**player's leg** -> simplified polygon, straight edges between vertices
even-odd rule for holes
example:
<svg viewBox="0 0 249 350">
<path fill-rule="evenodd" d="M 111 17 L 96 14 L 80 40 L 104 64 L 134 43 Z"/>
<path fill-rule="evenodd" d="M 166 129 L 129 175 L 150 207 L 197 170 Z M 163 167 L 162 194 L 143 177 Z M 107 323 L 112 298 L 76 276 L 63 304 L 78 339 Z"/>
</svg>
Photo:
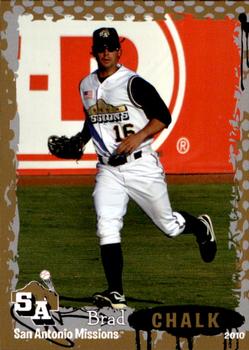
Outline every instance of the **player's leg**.
<svg viewBox="0 0 249 350">
<path fill-rule="evenodd" d="M 160 162 L 156 155 L 151 156 L 149 155 L 141 162 L 137 162 L 133 171 L 133 174 L 140 172 L 144 175 L 142 176 L 132 176 L 135 178 L 129 178 L 129 194 L 138 204 L 159 228 L 169 237 L 175 237 L 182 233 L 193 233 L 196 237 L 199 247 L 202 259 L 206 262 L 210 262 L 214 259 L 216 252 L 216 242 L 211 220 L 207 215 L 203 215 L 197 218 L 186 212 L 176 212 L 172 211 L 167 189 L 167 186 L 164 179 L 164 172 Z"/>
<path fill-rule="evenodd" d="M 125 306 L 126 302 L 123 293 L 122 281 L 123 259 L 120 232 L 123 226 L 123 217 L 127 211 L 128 196 L 120 178 L 115 174 L 116 170 L 114 168 L 112 171 L 102 168 L 96 178 L 96 183 L 93 195 L 95 208 L 97 217 L 97 234 L 100 240 L 100 244 L 101 258 L 108 286 L 107 290 L 103 292 L 94 294 L 94 302 L 100 306 L 108 305 L 117 308 L 121 308 Z"/>
<path fill-rule="evenodd" d="M 186 212 L 180 210 L 180 214 L 184 217 L 185 221 L 185 228 L 183 233 L 187 234 L 192 233 L 196 236 L 196 240 L 199 246 L 200 253 L 202 258 L 204 262 L 210 262 L 214 260 L 216 254 L 217 248 L 216 239 L 212 223 L 211 218 L 206 214 L 201 215 L 197 218 Z"/>
<path fill-rule="evenodd" d="M 143 210 L 152 220 L 155 225 L 168 236 L 172 238 L 177 236 L 182 233 L 185 229 L 185 219 L 180 213 L 172 211 L 171 205 L 168 194 L 166 185 L 162 178 L 150 178 L 147 173 L 142 176 L 139 181 L 131 182 L 129 188 L 129 195 Z"/>
<path fill-rule="evenodd" d="M 159 228 L 167 235 L 171 237 L 175 237 L 184 231 L 185 225 L 185 220 L 181 214 L 173 212 L 172 210 L 164 177 L 164 172 L 157 156 L 153 152 L 153 155 L 149 154 L 145 154 L 142 158 L 135 161 L 127 165 L 127 171 L 125 175 L 126 184 L 131 198 L 138 204 Z"/>
</svg>

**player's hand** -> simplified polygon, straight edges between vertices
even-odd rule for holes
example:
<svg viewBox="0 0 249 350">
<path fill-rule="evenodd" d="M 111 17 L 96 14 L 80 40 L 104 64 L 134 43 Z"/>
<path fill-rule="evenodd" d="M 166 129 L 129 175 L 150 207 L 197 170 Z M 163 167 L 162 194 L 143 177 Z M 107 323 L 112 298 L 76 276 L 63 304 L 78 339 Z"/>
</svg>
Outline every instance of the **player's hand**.
<svg viewBox="0 0 249 350">
<path fill-rule="evenodd" d="M 123 140 L 121 142 L 116 151 L 117 154 L 130 154 L 135 151 L 144 140 L 144 134 L 141 132 L 138 133 L 130 135 Z"/>
</svg>

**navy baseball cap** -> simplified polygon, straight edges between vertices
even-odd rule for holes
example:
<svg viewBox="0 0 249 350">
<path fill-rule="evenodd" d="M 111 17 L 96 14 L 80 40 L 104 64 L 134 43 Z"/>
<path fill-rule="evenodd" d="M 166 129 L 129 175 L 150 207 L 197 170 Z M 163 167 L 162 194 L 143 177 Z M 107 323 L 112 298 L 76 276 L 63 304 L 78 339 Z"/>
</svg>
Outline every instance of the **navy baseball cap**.
<svg viewBox="0 0 249 350">
<path fill-rule="evenodd" d="M 113 28 L 102 28 L 95 30 L 93 33 L 93 52 L 100 52 L 104 51 L 105 48 L 107 48 L 111 51 L 113 51 L 120 48 L 120 40 L 117 31 Z"/>
</svg>

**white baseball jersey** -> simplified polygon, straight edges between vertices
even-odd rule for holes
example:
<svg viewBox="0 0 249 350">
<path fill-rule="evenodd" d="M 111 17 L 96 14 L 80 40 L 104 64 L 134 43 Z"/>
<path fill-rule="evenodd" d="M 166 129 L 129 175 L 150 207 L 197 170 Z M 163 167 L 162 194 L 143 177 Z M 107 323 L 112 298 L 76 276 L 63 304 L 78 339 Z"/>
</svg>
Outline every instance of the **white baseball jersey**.
<svg viewBox="0 0 249 350">
<path fill-rule="evenodd" d="M 131 81 L 137 74 L 121 65 L 116 72 L 107 78 L 101 83 L 98 78 L 96 71 L 87 76 L 80 84 L 80 92 L 83 103 L 91 124 L 91 132 L 93 141 L 98 155 L 103 156 L 108 156 L 114 152 L 122 139 L 126 137 L 132 133 L 136 133 L 144 127 L 149 121 L 144 112 L 136 103 L 129 92 L 129 88 Z M 140 150 L 152 142 L 152 138 L 142 143 L 139 148 Z"/>
</svg>

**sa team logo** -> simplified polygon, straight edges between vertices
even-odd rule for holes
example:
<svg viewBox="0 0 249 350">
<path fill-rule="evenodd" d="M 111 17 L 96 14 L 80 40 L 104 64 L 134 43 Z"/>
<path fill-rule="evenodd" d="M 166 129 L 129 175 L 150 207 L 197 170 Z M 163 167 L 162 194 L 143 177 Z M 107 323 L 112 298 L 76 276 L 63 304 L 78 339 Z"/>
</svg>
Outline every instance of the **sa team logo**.
<svg viewBox="0 0 249 350">
<path fill-rule="evenodd" d="M 43 287 L 40 283 L 35 281 L 31 281 L 30 283 L 23 288 L 18 290 L 11 293 L 11 301 L 13 304 L 13 310 L 14 314 L 17 319 L 23 318 L 28 318 L 32 320 L 33 324 L 37 326 L 41 326 L 54 325 L 55 323 L 50 312 L 59 310 L 59 297 L 56 292 L 51 291 Z"/>
<path fill-rule="evenodd" d="M 71 136 L 77 133 L 83 127 L 83 117 L 82 106 L 78 88 L 80 80 L 97 67 L 95 59 L 91 56 L 92 34 L 95 29 L 104 26 L 111 26 L 116 28 L 123 41 L 121 63 L 135 71 L 155 86 L 162 97 L 169 107 L 172 115 L 172 122 L 169 128 L 164 130 L 153 142 L 153 147 L 156 151 L 164 142 L 172 130 L 179 116 L 184 97 L 186 75 L 184 53 L 180 37 L 174 24 L 169 15 L 166 15 L 165 20 L 159 21 L 130 22 L 122 21 L 81 21 L 68 18 L 56 22 L 52 22 L 49 18 L 43 21 L 34 21 L 28 16 L 19 16 L 19 31 L 20 35 L 18 56 L 19 62 L 17 85 L 17 100 L 20 125 L 19 144 L 19 172 L 24 173 L 44 170 L 51 173 L 55 171 L 60 173 L 81 171 L 95 169 L 97 159 L 91 142 L 87 146 L 83 160 L 77 163 L 72 161 L 56 160 L 48 153 L 46 141 L 49 135 L 54 134 Z M 29 132 L 32 124 L 32 133 Z"/>
</svg>

